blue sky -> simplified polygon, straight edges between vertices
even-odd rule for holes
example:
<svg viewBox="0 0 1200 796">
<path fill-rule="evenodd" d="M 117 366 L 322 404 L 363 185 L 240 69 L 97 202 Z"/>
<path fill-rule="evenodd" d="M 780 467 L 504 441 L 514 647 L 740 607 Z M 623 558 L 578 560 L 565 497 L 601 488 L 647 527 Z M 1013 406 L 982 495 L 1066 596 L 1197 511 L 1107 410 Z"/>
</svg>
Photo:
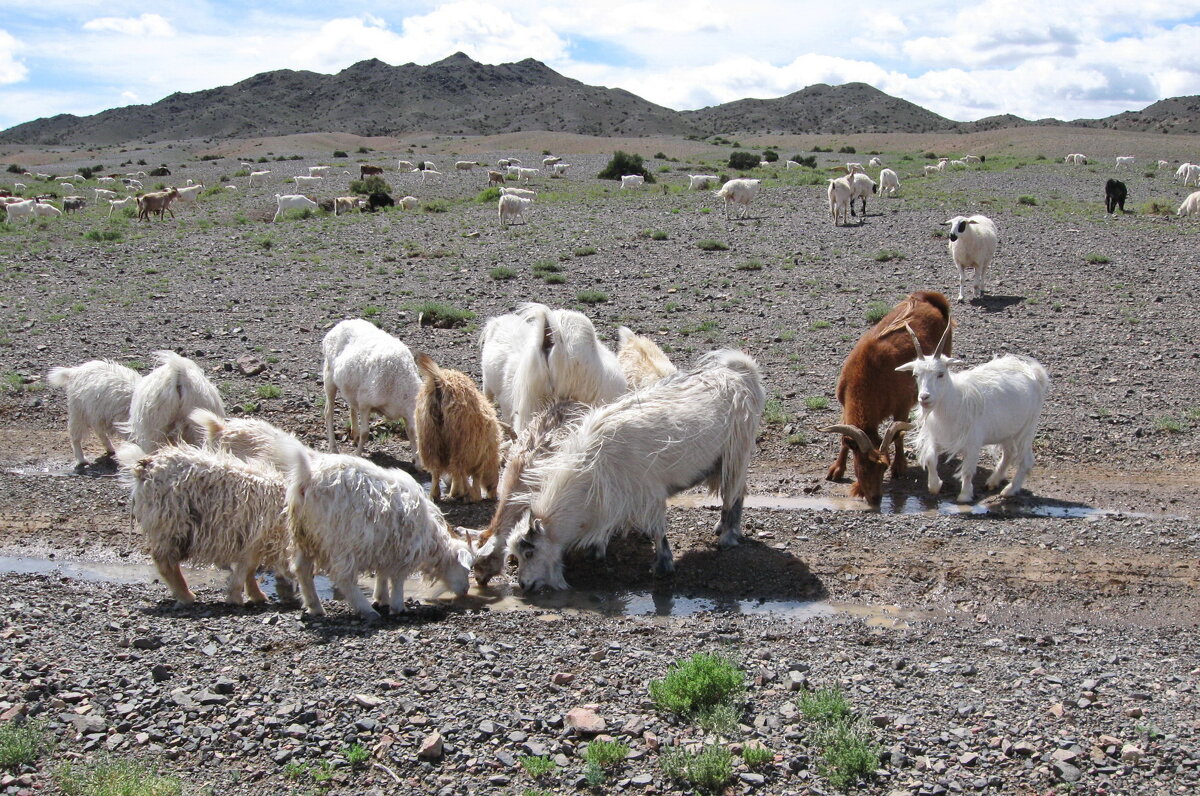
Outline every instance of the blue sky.
<svg viewBox="0 0 1200 796">
<path fill-rule="evenodd" d="M 535 58 L 564 74 L 587 83 L 623 88 L 668 107 L 690 109 L 746 97 L 777 97 L 815 83 L 861 81 L 955 119 L 969 120 L 999 113 L 1067 119 L 1104 116 L 1177 95 L 1200 94 L 1200 1 L 988 0 L 972 4 L 933 1 L 837 3 L 706 0 L 543 0 L 462 0 L 446 3 L 235 3 L 222 0 L 147 5 L 126 0 L 6 0 L 0 20 L 0 128 L 59 113 L 83 114 L 236 82 L 263 71 L 288 68 L 332 73 L 370 56 L 391 63 L 430 63 L 460 50 L 487 64 Z"/>
</svg>

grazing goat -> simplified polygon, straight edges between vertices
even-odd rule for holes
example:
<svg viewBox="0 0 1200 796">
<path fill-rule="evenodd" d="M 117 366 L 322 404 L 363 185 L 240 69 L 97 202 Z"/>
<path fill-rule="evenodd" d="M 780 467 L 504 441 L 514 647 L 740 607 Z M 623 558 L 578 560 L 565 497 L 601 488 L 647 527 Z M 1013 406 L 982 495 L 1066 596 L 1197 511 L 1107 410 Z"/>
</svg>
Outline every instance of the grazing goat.
<svg viewBox="0 0 1200 796">
<path fill-rule="evenodd" d="M 503 570 L 508 551 L 508 539 L 513 529 L 528 511 L 528 495 L 536 484 L 533 474 L 537 465 L 556 451 L 590 409 L 587 405 L 572 401 L 556 401 L 543 411 L 537 414 L 521 432 L 509 448 L 505 465 L 499 481 L 496 507 L 488 527 L 479 537 L 479 555 L 473 567 L 476 579 L 483 586 Z"/>
<path fill-rule="evenodd" d="M 11 223 L 20 218 L 28 218 L 31 222 L 34 217 L 34 209 L 37 203 L 35 199 L 26 200 L 8 203 L 5 207 L 7 223 Z"/>
<path fill-rule="evenodd" d="M 181 441 L 194 445 L 199 443 L 200 436 L 188 416 L 196 409 L 206 409 L 218 415 L 224 416 L 224 406 L 218 390 L 205 376 L 203 370 L 193 361 L 168 350 L 162 350 L 152 353 L 160 366 L 136 383 L 130 401 L 128 427 L 130 440 L 146 453 L 153 453 L 160 445 Z"/>
<path fill-rule="evenodd" d="M 414 437 L 415 421 L 415 401 L 421 383 L 412 354 L 404 343 L 365 320 L 352 319 L 339 322 L 325 335 L 322 345 L 325 401 L 324 414 L 330 451 L 337 452 L 333 418 L 335 401 L 340 390 L 348 405 L 350 414 L 350 439 L 355 441 L 357 454 L 362 455 L 370 430 L 370 415 L 375 411 L 389 420 L 403 419 L 411 443 Z"/>
<path fill-rule="evenodd" d="M 61 367 L 50 370 L 46 379 L 52 387 L 66 390 L 68 411 L 68 431 L 78 470 L 82 470 L 87 464 L 82 448 L 82 443 L 88 429 L 95 433 L 108 456 L 114 455 L 115 450 L 110 438 L 119 434 L 119 428 L 129 420 L 130 404 L 135 387 L 142 377 L 135 371 L 112 361 L 93 360 L 72 368 Z"/>
<path fill-rule="evenodd" d="M 138 209 L 138 220 L 148 220 L 151 213 L 157 214 L 161 220 L 165 220 L 165 213 L 170 213 L 173 219 L 174 214 L 170 207 L 173 200 L 178 197 L 179 193 L 178 189 L 172 188 L 168 190 L 144 194 L 136 198 Z"/>
<path fill-rule="evenodd" d="M 204 409 L 198 409 L 189 414 L 189 419 L 199 431 L 202 439 L 200 444 L 210 451 L 228 454 L 242 460 L 256 463 L 286 474 L 292 462 L 294 448 L 301 445 L 297 438 L 268 422 L 252 418 L 225 418 Z"/>
<path fill-rule="evenodd" d="M 110 208 L 108 216 L 111 217 L 113 209 L 122 208 L 137 202 L 136 197 L 129 196 L 123 199 L 115 200 L 109 200 Z"/>
<path fill-rule="evenodd" d="M 431 500 L 441 500 L 441 475 L 446 472 L 450 477 L 450 498 L 462 497 L 468 502 L 479 502 L 485 491 L 489 497 L 495 498 L 500 466 L 499 447 L 501 432 L 494 408 L 476 387 L 472 379 L 459 371 L 440 368 L 427 354 L 419 353 L 414 360 L 422 378 L 422 385 L 417 395 L 415 413 L 415 444 L 424 468 L 432 474 Z"/>
<path fill-rule="evenodd" d="M 621 184 L 620 189 L 635 188 L 643 186 L 645 182 L 645 176 L 638 174 L 634 175 L 622 175 L 620 179 Z"/>
<path fill-rule="evenodd" d="M 640 528 L 655 542 L 657 574 L 672 573 L 674 564 L 666 532 L 666 498 L 701 483 L 723 498 L 718 532 L 721 547 L 738 545 L 746 476 L 766 395 L 755 360 L 738 351 L 721 350 L 703 356 L 694 370 L 669 377 L 649 387 L 589 412 L 554 454 L 536 468 L 529 529 L 516 543 L 520 584 L 528 593 L 544 588 L 567 589 L 563 573 L 563 555 L 567 550 L 586 547 L 602 552 L 613 535 L 630 527 Z"/>
<path fill-rule="evenodd" d="M 1127 190 L 1126 185 L 1122 182 L 1111 178 L 1106 181 L 1105 188 L 1105 205 L 1107 214 L 1113 214 L 1115 210 L 1119 207 L 1122 213 L 1126 212 L 1124 207 L 1127 197 Z"/>
<path fill-rule="evenodd" d="M 503 173 L 493 170 L 488 170 L 488 186 L 499 185 L 504 185 L 505 181 L 505 177 Z"/>
<path fill-rule="evenodd" d="M 964 301 L 963 291 L 966 271 L 974 270 L 973 282 L 977 297 L 984 296 L 984 277 L 997 249 L 998 237 L 994 223 L 987 217 L 980 214 L 969 217 L 956 216 L 945 223 L 950 226 L 949 239 L 949 250 L 959 271 L 959 290 L 957 301 Z"/>
<path fill-rule="evenodd" d="M 519 218 L 524 224 L 524 211 L 533 203 L 532 199 L 524 198 L 510 194 L 504 194 L 499 197 L 498 206 L 498 214 L 499 222 L 502 227 L 506 226 Z"/>
<path fill-rule="evenodd" d="M 179 566 L 184 561 L 232 568 L 226 590 L 226 601 L 234 605 L 243 603 L 243 587 L 253 603 L 267 601 L 254 576 L 261 564 L 290 579 L 289 535 L 283 514 L 285 483 L 277 471 L 224 454 L 187 446 L 168 446 L 149 454 L 134 444 L 125 444 L 116 454 L 123 468 L 122 480 L 131 490 L 130 509 L 140 527 L 150 556 L 180 606 L 191 605 L 195 599 Z"/>
<path fill-rule="evenodd" d="M 945 352 L 950 353 L 952 333 L 947 333 L 950 321 L 950 306 L 945 296 L 937 292 L 918 291 L 906 297 L 873 327 L 861 336 L 843 364 L 836 388 L 836 396 L 842 407 L 841 423 L 820 430 L 841 435 L 840 450 L 826 476 L 827 480 L 838 481 L 844 476 L 848 454 L 853 450 L 855 479 L 849 493 L 874 505 L 881 503 L 883 478 L 890 465 L 893 478 L 902 477 L 907 467 L 903 449 L 903 432 L 911 427 L 907 421 L 917 401 L 917 391 L 912 379 L 896 372 L 895 367 L 913 360 L 916 355 L 909 336 L 903 333 L 906 325 L 915 329 L 925 349 L 932 349 L 945 333 Z M 891 422 L 881 438 L 878 428 L 890 418 Z M 894 442 L 894 457 L 888 450 Z"/>
<path fill-rule="evenodd" d="M 518 167 L 518 180 L 530 181 L 535 176 L 539 174 L 540 170 L 536 168 L 528 168 Z"/>
<path fill-rule="evenodd" d="M 325 570 L 348 602 L 365 619 L 379 616 L 359 589 L 357 578 L 360 572 L 376 572 L 375 604 L 387 605 L 392 612 L 404 612 L 404 579 L 415 570 L 441 581 L 459 597 L 467 592 L 474 557 L 468 543 L 453 537 L 442 515 L 417 482 L 404 471 L 383 468 L 360 458 L 334 454 L 321 454 L 296 447 L 285 502 L 287 528 L 295 546 L 294 567 L 301 589 L 305 609 L 314 616 L 325 615 L 313 582 L 314 567 Z"/>
<path fill-rule="evenodd" d="M 700 190 L 707 189 L 711 183 L 715 183 L 719 178 L 715 175 L 689 175 L 689 190 Z"/>
<path fill-rule="evenodd" d="M 254 185 L 255 178 L 261 178 L 261 181 L 265 181 L 267 175 L 271 173 L 269 170 L 263 170 L 261 171 L 254 171 L 249 174 L 248 186 L 251 187 Z"/>
<path fill-rule="evenodd" d="M 360 209 L 365 205 L 365 201 L 355 196 L 347 196 L 345 197 L 339 197 L 335 198 L 333 203 L 334 215 L 338 216 L 343 212 L 349 212 L 355 209 Z"/>
<path fill-rule="evenodd" d="M 33 215 L 36 217 L 58 217 L 62 215 L 62 211 L 51 204 L 43 201 L 37 201 L 33 207 Z"/>
<path fill-rule="evenodd" d="M 325 179 L 320 176 L 306 176 L 298 175 L 292 178 L 298 190 L 312 190 L 318 187 Z"/>
<path fill-rule="evenodd" d="M 200 192 L 204 190 L 204 186 L 202 183 L 197 185 L 191 185 L 187 187 L 176 189 L 178 194 L 177 199 L 182 204 L 195 202 L 200 197 Z"/>
<path fill-rule="evenodd" d="M 868 166 L 875 168 L 882 168 L 883 164 L 881 159 L 878 157 L 872 157 L 869 161 Z"/>
<path fill-rule="evenodd" d="M 1187 196 L 1177 210 L 1177 217 L 1181 217 L 1200 214 L 1200 191 L 1196 191 Z"/>
<path fill-rule="evenodd" d="M 618 329 L 619 343 L 617 358 L 630 390 L 638 390 L 650 385 L 676 372 L 676 368 L 659 346 L 647 337 L 637 335 L 630 329 L 622 326 Z"/>
<path fill-rule="evenodd" d="M 471 161 L 455 161 L 455 169 L 459 171 L 471 171 L 475 167 L 476 163 Z"/>
<path fill-rule="evenodd" d="M 117 192 L 105 189 L 98 188 L 94 189 L 96 201 L 113 199 L 119 196 Z"/>
<path fill-rule="evenodd" d="M 419 206 L 420 200 L 416 197 L 409 195 L 401 198 L 396 204 L 404 210 L 414 210 Z"/>
<path fill-rule="evenodd" d="M 1124 166 L 1127 166 L 1131 168 L 1135 165 L 1135 157 L 1131 156 L 1117 156 L 1114 167 L 1118 169 Z"/>
<path fill-rule="evenodd" d="M 936 495 L 943 485 L 937 471 L 938 458 L 945 453 L 961 458 L 959 503 L 973 500 L 973 480 L 981 449 L 986 445 L 999 445 L 1003 452 L 986 484 L 986 489 L 995 489 L 1003 479 L 1010 465 L 1016 463 L 1016 471 L 1010 483 L 1002 490 L 1001 495 L 1010 496 L 1018 493 L 1034 463 L 1033 441 L 1050 380 L 1043 366 L 1032 358 L 1007 355 L 962 372 L 950 372 L 949 365 L 960 362 L 946 357 L 940 341 L 934 353 L 898 367 L 898 371 L 911 372 L 916 382 L 918 398 L 918 429 L 916 439 L 918 458 L 927 471 L 929 492 Z M 914 346 L 920 347 L 914 335 Z"/>
<path fill-rule="evenodd" d="M 559 162 L 552 165 L 552 177 L 560 177 L 566 174 L 567 169 L 571 167 L 571 164 L 563 163 Z"/>
<path fill-rule="evenodd" d="M 370 175 L 382 175 L 383 171 L 382 167 L 367 165 L 360 165 L 360 179 Z"/>
<path fill-rule="evenodd" d="M 401 171 L 410 172 L 417 170 L 415 165 L 411 162 L 406 160 L 399 160 L 397 168 Z"/>
<path fill-rule="evenodd" d="M 511 195 L 533 200 L 537 197 L 537 192 L 529 189 L 513 187 L 504 187 L 500 188 L 500 195 Z"/>
<path fill-rule="evenodd" d="M 542 162 L 544 167 L 550 167 L 559 164 L 563 158 L 556 156 L 546 156 Z"/>
<path fill-rule="evenodd" d="M 273 223 L 277 221 L 280 216 L 285 213 L 292 210 L 309 211 L 315 212 L 320 207 L 317 203 L 302 195 L 282 195 L 276 194 L 277 210 L 272 220 Z"/>
<path fill-rule="evenodd" d="M 367 203 L 364 209 L 368 212 L 374 212 L 379 209 L 385 207 L 391 207 L 395 206 L 396 202 L 390 195 L 385 192 L 374 192 L 368 195 Z"/>
<path fill-rule="evenodd" d="M 894 195 L 900 189 L 900 184 L 897 173 L 893 170 L 885 168 L 880 172 L 879 195 L 889 194 Z"/>
<path fill-rule="evenodd" d="M 309 176 L 323 176 L 330 168 L 330 166 L 308 166 Z"/>
<path fill-rule="evenodd" d="M 861 216 L 865 218 L 867 197 L 878 192 L 878 184 L 864 173 L 856 173 L 846 176 L 850 183 L 851 191 L 849 206 L 851 216 L 855 216 L 854 203 L 856 199 L 861 200 Z"/>
<path fill-rule="evenodd" d="M 77 212 L 82 210 L 86 205 L 86 201 L 83 197 L 77 196 L 68 196 L 64 198 L 63 205 L 63 212 Z"/>
<path fill-rule="evenodd" d="M 750 205 L 756 196 L 761 184 L 761 179 L 737 178 L 728 181 L 714 194 L 723 199 L 726 218 L 730 217 L 730 205 L 740 205 L 740 210 L 737 217 L 744 218 L 748 216 Z"/>
</svg>

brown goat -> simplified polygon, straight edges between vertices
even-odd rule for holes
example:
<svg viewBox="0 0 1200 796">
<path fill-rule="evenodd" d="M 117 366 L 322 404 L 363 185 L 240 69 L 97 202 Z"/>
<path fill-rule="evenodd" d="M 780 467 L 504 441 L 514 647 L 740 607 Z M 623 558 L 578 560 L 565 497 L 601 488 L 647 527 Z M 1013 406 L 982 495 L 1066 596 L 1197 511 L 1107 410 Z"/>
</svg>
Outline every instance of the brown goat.
<svg viewBox="0 0 1200 796">
<path fill-rule="evenodd" d="M 382 167 L 367 165 L 360 165 L 360 178 L 363 178 L 369 175 L 382 175 L 383 171 Z"/>
<path fill-rule="evenodd" d="M 844 475 L 848 453 L 853 448 L 856 483 L 851 486 L 850 494 L 876 506 L 881 501 L 883 475 L 890 465 L 893 477 L 902 477 L 906 468 L 903 446 L 903 432 L 912 427 L 907 421 L 917 401 L 915 382 L 908 373 L 897 373 L 895 368 L 917 358 L 914 344 L 905 327 L 910 325 L 921 341 L 922 348 L 931 351 L 945 335 L 944 350 L 949 355 L 951 348 L 950 306 L 945 296 L 939 292 L 919 291 L 911 294 L 861 337 L 844 362 L 837 386 L 837 397 L 843 408 L 841 423 L 821 430 L 842 435 L 838 457 L 827 473 L 827 480 L 839 480 Z M 893 418 L 881 440 L 877 427 L 888 418 Z M 894 457 L 889 457 L 888 448 L 894 443 Z"/>
<path fill-rule="evenodd" d="M 170 190 L 144 194 L 136 198 L 139 211 L 138 220 L 149 220 L 150 213 L 156 213 L 163 221 L 165 212 L 169 212 L 174 219 L 174 214 L 170 207 L 171 202 L 180 195 L 177 188 L 172 187 Z"/>
<path fill-rule="evenodd" d="M 503 173 L 493 170 L 488 171 L 489 186 L 496 185 L 503 185 L 505 182 L 505 177 Z"/>
<path fill-rule="evenodd" d="M 458 371 L 440 368 L 427 354 L 418 353 L 414 360 L 423 380 L 417 396 L 415 410 L 416 444 L 422 465 L 432 474 L 431 500 L 441 499 L 440 477 L 443 472 L 450 473 L 450 497 L 464 497 L 469 503 L 481 500 L 483 490 L 495 498 L 500 468 L 499 446 L 501 431 L 493 406 L 476 387 L 471 377 Z"/>
</svg>

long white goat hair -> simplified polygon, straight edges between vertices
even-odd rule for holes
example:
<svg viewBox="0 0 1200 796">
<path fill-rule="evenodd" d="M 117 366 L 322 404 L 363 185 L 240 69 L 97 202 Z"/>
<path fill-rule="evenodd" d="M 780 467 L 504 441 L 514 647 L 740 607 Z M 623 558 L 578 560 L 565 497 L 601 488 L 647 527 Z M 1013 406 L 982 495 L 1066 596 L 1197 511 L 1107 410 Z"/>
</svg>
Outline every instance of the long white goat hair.
<svg viewBox="0 0 1200 796">
<path fill-rule="evenodd" d="M 189 417 L 191 421 L 200 431 L 203 437 L 202 444 L 207 450 L 226 453 L 245 461 L 257 462 L 273 468 L 279 472 L 286 473 L 294 458 L 294 449 L 302 444 L 291 434 L 265 421 L 252 418 L 225 418 L 203 409 L 196 409 Z"/>
<path fill-rule="evenodd" d="M 203 370 L 194 362 L 171 351 L 162 350 L 152 353 L 160 365 L 137 384 L 131 398 L 129 420 L 129 439 L 148 454 L 167 442 L 181 441 L 196 445 L 199 441 L 198 432 L 187 418 L 194 409 L 203 408 L 223 417 L 224 406 L 218 390 L 205 376 Z"/>
<path fill-rule="evenodd" d="M 116 453 L 110 438 L 121 433 L 120 428 L 128 422 L 131 400 L 135 387 L 142 377 L 136 371 L 112 361 L 93 360 L 74 367 L 51 368 L 46 379 L 54 387 L 67 390 L 68 431 L 76 461 L 80 467 L 86 464 L 82 449 L 83 438 L 89 429 L 95 433 L 109 455 Z"/>
<path fill-rule="evenodd" d="M 638 335 L 628 328 L 623 326 L 618 329 L 619 341 L 618 360 L 630 389 L 635 390 L 648 386 L 677 371 L 676 367 L 657 344 L 650 338 Z"/>
<path fill-rule="evenodd" d="M 499 420 L 511 427 L 513 420 L 513 380 L 516 370 L 517 352 L 530 333 L 530 328 L 521 316 L 514 314 L 506 314 L 490 318 L 486 323 L 480 336 L 482 369 L 482 386 L 484 395 L 497 403 Z"/>
</svg>

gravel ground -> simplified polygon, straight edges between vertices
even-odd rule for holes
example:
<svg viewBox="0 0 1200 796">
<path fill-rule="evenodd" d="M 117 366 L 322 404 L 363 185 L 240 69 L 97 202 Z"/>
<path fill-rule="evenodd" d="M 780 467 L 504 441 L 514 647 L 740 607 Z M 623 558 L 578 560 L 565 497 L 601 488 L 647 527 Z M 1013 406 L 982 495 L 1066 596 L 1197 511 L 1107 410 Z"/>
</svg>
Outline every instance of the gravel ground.
<svg viewBox="0 0 1200 796">
<path fill-rule="evenodd" d="M 760 361 L 772 400 L 751 475 L 745 546 L 720 553 L 710 535 L 717 513 L 689 497 L 668 512 L 678 574 L 666 585 L 648 575 L 653 553 L 643 540 L 622 540 L 604 562 L 572 562 L 572 596 L 525 601 L 504 586 L 452 603 L 428 597 L 406 616 L 364 626 L 336 601 L 327 620 L 309 621 L 290 607 L 226 610 L 206 580 L 198 608 L 173 611 L 162 583 L 69 571 L 0 575 L 0 715 L 43 717 L 58 745 L 33 769 L 10 771 L 0 790 L 51 793 L 57 763 L 103 752 L 146 757 L 183 779 L 186 793 L 510 793 L 584 790 L 582 750 L 593 734 L 570 728 L 567 712 L 588 704 L 632 751 L 603 791 L 680 793 L 659 767 L 662 748 L 699 741 L 698 729 L 656 712 L 645 686 L 692 651 L 726 651 L 750 677 L 742 727 L 721 740 L 737 746 L 757 737 L 776 754 L 763 769 L 739 768 L 729 792 L 830 793 L 796 697 L 801 688 L 840 685 L 884 751 L 876 777 L 861 784 L 862 792 L 1193 793 L 1200 785 L 1196 628 L 1200 607 L 1197 349 L 1196 224 L 1145 212 L 1153 200 L 1173 209 L 1187 192 L 1166 173 L 1126 172 L 1134 213 L 1109 219 L 1101 206 L 1107 168 L 989 155 L 993 170 L 915 178 L 925 160 L 886 150 L 882 158 L 901 173 L 901 197 L 870 201 L 862 226 L 832 227 L 821 187 L 792 171 L 769 178 L 747 221 L 727 221 L 712 195 L 677 190 L 686 173 L 723 173 L 715 163 L 649 161 L 668 185 L 624 192 L 593 178 L 607 156 L 573 154 L 567 179 L 545 180 L 526 225 L 499 230 L 493 202 L 471 203 L 485 178 L 448 172 L 454 146 L 485 163 L 512 152 L 481 153 L 443 141 L 431 156 L 449 173 L 435 183 L 389 173 L 395 192 L 432 202 L 428 210 L 268 223 L 282 178 L 329 159 L 327 150 L 271 165 L 273 184 L 208 197 L 163 223 L 114 222 L 120 241 L 89 241 L 84 233 L 109 228 L 98 210 L 32 227 L 0 228 L 0 370 L 0 556 L 0 567 L 145 563 L 115 478 L 71 476 L 64 402 L 37 380 L 51 367 L 101 356 L 145 364 L 154 348 L 173 347 L 209 369 L 233 411 L 252 411 L 319 444 L 319 337 L 337 319 L 368 314 L 415 349 L 478 376 L 477 324 L 528 299 L 574 307 L 582 290 L 602 291 L 608 300 L 584 308 L 610 342 L 621 323 L 656 338 L 679 364 L 717 346 L 742 346 Z M 989 214 L 999 226 L 1001 280 L 985 299 L 956 306 L 956 354 L 972 365 L 1005 351 L 1038 357 L 1054 378 L 1026 496 L 1003 505 L 991 498 L 966 511 L 924 495 L 919 471 L 892 485 L 879 513 L 846 499 L 848 485 L 823 481 L 837 441 L 813 429 L 836 419 L 835 376 L 874 302 L 890 306 L 912 289 L 957 290 L 940 222 L 973 211 Z M 236 159 L 201 163 L 183 146 L 151 152 L 103 153 L 55 169 L 141 158 L 207 184 L 237 170 Z M 418 326 L 416 304 L 436 300 L 477 314 L 465 329 Z M 411 459 L 406 441 L 380 429 L 371 455 L 393 465 Z M 553 756 L 557 772 L 536 784 L 516 762 L 530 753 Z M 491 507 L 444 504 L 451 521 L 480 528 Z M 380 767 L 346 765 L 345 750 L 360 742 Z M 544 284 L 530 266 L 547 261 L 560 266 L 563 284 Z M 249 355 L 268 365 L 260 376 L 242 376 L 236 360 Z M 443 742 L 440 756 L 417 756 L 435 732 Z M 700 240 L 719 240 L 728 250 L 701 251 Z M 505 281 L 488 275 L 498 265 L 517 272 Z"/>
</svg>

